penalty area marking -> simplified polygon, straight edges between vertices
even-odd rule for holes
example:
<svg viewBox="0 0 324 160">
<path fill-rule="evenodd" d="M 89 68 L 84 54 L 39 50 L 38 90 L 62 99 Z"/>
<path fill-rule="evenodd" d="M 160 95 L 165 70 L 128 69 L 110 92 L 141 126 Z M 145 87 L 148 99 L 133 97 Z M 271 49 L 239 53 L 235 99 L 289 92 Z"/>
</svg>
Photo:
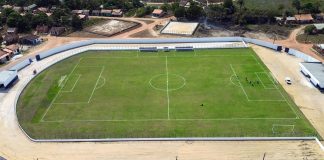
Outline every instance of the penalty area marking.
<svg viewBox="0 0 324 160">
<path fill-rule="evenodd" d="M 61 92 L 63 87 L 64 87 L 64 86 L 60 88 L 58 92 L 53 99 L 50 104 L 49 107 L 48 106 L 40 120 L 41 121 L 43 121 L 44 118 L 48 112 L 51 108 L 57 98 Z M 67 79 L 68 79 L 79 65 L 81 60 L 80 58 L 79 61 L 74 67 L 67 77 Z"/>
<path fill-rule="evenodd" d="M 106 81 L 106 78 L 102 77 L 99 78 L 103 80 L 102 86 L 101 84 L 99 87 L 96 87 L 96 90 L 101 88 L 105 85 Z"/>
<path fill-rule="evenodd" d="M 78 74 L 78 77 L 76 81 L 73 85 L 73 86 L 70 90 L 66 91 L 60 91 L 65 93 L 69 92 L 73 92 L 74 89 L 81 76 L 81 74 Z M 63 89 L 65 86 L 64 84 Z"/>
</svg>

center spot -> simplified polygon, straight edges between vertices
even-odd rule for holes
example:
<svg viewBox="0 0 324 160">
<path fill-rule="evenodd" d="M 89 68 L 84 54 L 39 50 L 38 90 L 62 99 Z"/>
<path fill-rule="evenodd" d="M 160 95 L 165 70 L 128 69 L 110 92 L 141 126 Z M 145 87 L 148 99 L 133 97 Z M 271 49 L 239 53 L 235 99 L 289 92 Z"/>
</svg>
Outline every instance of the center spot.
<svg viewBox="0 0 324 160">
<path fill-rule="evenodd" d="M 152 78 L 149 82 L 150 86 L 153 88 L 157 90 L 166 91 L 172 91 L 180 89 L 184 87 L 186 83 L 186 82 L 185 78 L 179 75 L 173 74 L 161 74 L 153 77 Z"/>
</svg>

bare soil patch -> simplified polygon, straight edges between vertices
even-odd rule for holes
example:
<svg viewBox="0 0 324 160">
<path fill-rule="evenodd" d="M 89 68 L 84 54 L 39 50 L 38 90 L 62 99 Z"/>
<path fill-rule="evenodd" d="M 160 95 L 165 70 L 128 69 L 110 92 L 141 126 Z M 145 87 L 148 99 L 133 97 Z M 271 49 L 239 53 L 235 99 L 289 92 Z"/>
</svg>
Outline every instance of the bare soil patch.
<svg viewBox="0 0 324 160">
<path fill-rule="evenodd" d="M 113 20 L 108 20 L 101 23 L 97 25 L 86 28 L 82 31 L 85 32 L 106 36 L 110 36 L 118 34 L 135 28 L 140 25 L 139 23 L 127 21 L 121 20 L 117 20 L 111 19 Z"/>
<path fill-rule="evenodd" d="M 130 35 L 131 38 L 154 38 L 154 37 L 147 28 L 146 30 L 141 31 L 137 33 Z"/>
</svg>

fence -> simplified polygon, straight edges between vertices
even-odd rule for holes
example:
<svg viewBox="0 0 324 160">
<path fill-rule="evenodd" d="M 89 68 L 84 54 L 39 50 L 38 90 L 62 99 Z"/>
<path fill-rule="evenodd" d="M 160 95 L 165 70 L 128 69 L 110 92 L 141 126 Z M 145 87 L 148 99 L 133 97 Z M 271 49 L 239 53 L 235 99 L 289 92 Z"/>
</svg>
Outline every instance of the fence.
<svg viewBox="0 0 324 160">
<path fill-rule="evenodd" d="M 250 43 L 265 47 L 278 51 L 281 51 L 282 50 L 282 46 L 281 46 L 268 42 L 255 39 L 247 38 L 243 38 L 244 41 Z"/>
<path fill-rule="evenodd" d="M 304 53 L 294 49 L 286 48 L 285 47 L 285 52 L 289 54 L 289 55 L 293 55 L 294 56 L 302 59 L 306 62 L 320 62 L 320 61 L 308 55 L 307 55 Z"/>
</svg>

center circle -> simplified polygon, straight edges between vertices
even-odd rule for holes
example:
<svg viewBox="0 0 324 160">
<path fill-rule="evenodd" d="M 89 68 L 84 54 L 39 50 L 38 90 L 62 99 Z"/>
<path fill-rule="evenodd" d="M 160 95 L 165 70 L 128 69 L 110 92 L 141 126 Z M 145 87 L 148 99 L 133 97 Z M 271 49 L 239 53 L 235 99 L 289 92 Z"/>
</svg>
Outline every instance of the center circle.
<svg viewBox="0 0 324 160">
<path fill-rule="evenodd" d="M 185 78 L 179 75 L 175 74 L 161 74 L 155 76 L 150 79 L 149 83 L 151 87 L 157 90 L 166 91 L 174 91 L 182 88 L 186 85 L 186 81 Z"/>
</svg>

